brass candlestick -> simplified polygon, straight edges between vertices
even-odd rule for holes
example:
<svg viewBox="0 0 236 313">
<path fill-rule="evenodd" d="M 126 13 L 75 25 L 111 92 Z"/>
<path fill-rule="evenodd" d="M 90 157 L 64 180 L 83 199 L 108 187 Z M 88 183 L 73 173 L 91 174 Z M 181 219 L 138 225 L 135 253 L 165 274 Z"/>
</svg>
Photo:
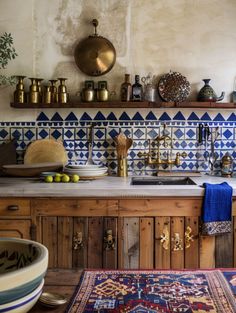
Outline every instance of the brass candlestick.
<svg viewBox="0 0 236 313">
<path fill-rule="evenodd" d="M 16 89 L 14 93 L 14 102 L 19 103 L 25 103 L 26 101 L 26 97 L 24 88 L 23 79 L 27 76 L 16 76 L 16 77 L 18 80 L 18 82 L 16 86 Z"/>
</svg>

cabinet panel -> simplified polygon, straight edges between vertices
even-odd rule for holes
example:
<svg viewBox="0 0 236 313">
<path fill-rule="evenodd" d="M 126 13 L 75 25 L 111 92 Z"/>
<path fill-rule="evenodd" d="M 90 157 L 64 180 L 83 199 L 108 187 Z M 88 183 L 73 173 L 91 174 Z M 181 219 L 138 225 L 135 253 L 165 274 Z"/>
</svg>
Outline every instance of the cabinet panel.
<svg viewBox="0 0 236 313">
<path fill-rule="evenodd" d="M 58 243 L 58 235 L 57 237 L 58 232 L 57 217 L 47 217 L 47 216 L 41 218 L 41 231 L 42 237 L 41 242 L 48 248 L 49 254 L 49 265 L 48 263 L 49 268 L 54 268 L 58 267 L 58 249 L 57 251 Z"/>
<path fill-rule="evenodd" d="M 154 219 L 152 218 L 140 218 L 140 268 L 143 269 L 152 269 L 154 266 Z"/>
<path fill-rule="evenodd" d="M 218 268 L 232 268 L 233 266 L 233 232 L 231 233 L 225 234 L 218 236 L 216 236 L 215 243 L 215 251 L 216 249 L 215 256 L 215 266 Z"/>
<path fill-rule="evenodd" d="M 4 198 L 0 199 L 0 216 L 30 216 L 30 201 L 26 199 L 12 198 L 8 199 L 10 198 L 2 199 Z"/>
<path fill-rule="evenodd" d="M 88 239 L 88 218 L 84 217 L 85 218 L 79 217 L 74 217 L 73 220 L 73 255 L 72 253 L 73 259 L 73 267 L 79 268 L 83 268 L 87 267 L 87 259 L 88 247 L 87 243 Z"/>
<path fill-rule="evenodd" d="M 61 268 L 72 268 L 72 247 L 73 227 L 73 219 L 70 217 L 58 217 L 58 267 Z"/>
<path fill-rule="evenodd" d="M 197 217 L 186 217 L 185 220 L 185 240 L 184 244 L 185 250 L 185 268 L 191 269 L 198 268 L 199 268 L 199 218 Z"/>
<path fill-rule="evenodd" d="M 0 220 L 0 237 L 13 237 L 18 238 L 31 239 L 30 233 L 31 221 L 32 220 Z"/>
<path fill-rule="evenodd" d="M 155 220 L 155 268 L 160 269 L 169 269 L 170 267 L 170 217 L 156 217 Z"/>
<path fill-rule="evenodd" d="M 215 268 L 215 237 L 207 236 L 201 236 L 200 239 L 200 268 L 204 269 L 211 268 Z"/>
<path fill-rule="evenodd" d="M 102 268 L 103 262 L 102 258 L 103 256 L 103 237 L 104 233 L 103 228 L 103 218 L 101 217 L 90 217 L 88 220 L 88 268 Z"/>
<path fill-rule="evenodd" d="M 103 243 L 103 268 L 114 269 L 118 268 L 117 267 L 117 218 L 107 217 L 106 218 L 105 216 L 103 225 L 104 233 L 103 231 L 104 236 Z"/>
</svg>

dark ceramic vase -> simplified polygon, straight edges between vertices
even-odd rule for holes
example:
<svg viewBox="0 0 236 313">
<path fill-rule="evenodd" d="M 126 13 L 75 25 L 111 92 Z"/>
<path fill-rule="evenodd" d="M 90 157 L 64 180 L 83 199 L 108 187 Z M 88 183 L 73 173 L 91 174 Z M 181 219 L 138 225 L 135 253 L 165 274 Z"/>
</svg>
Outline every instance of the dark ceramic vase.
<svg viewBox="0 0 236 313">
<path fill-rule="evenodd" d="M 203 79 L 203 80 L 205 84 L 201 89 L 198 94 L 198 96 L 197 100 L 201 102 L 214 102 L 223 100 L 225 93 L 226 92 L 222 92 L 220 97 L 217 97 L 217 96 L 212 87 L 209 85 L 210 79 Z"/>
</svg>

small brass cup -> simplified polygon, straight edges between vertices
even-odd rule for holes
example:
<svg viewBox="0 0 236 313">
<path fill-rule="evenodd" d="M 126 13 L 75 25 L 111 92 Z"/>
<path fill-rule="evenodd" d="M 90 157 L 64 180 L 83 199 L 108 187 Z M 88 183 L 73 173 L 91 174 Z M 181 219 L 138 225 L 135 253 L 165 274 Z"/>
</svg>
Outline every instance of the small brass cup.
<svg viewBox="0 0 236 313">
<path fill-rule="evenodd" d="M 127 177 L 128 175 L 128 171 L 127 158 L 119 158 L 118 161 L 117 176 L 122 177 Z"/>
</svg>

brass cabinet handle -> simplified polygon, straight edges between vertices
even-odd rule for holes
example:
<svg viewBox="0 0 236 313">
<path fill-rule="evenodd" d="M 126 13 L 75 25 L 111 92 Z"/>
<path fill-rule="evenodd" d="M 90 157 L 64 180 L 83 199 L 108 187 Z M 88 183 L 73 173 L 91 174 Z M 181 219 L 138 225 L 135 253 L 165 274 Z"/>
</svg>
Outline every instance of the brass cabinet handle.
<svg viewBox="0 0 236 313">
<path fill-rule="evenodd" d="M 162 244 L 163 249 L 168 250 L 169 248 L 169 240 L 170 242 L 169 237 L 170 239 L 169 232 L 167 226 L 164 226 L 162 236 L 161 234 L 160 241 Z"/>
<path fill-rule="evenodd" d="M 194 240 L 194 237 L 192 233 L 192 230 L 190 226 L 187 226 L 187 228 L 185 232 L 185 248 L 187 249 L 191 246 L 191 242 L 195 241 Z"/>
<path fill-rule="evenodd" d="M 73 250 L 77 250 L 82 248 L 83 246 L 83 236 L 82 232 L 76 232 L 75 236 L 73 238 Z"/>
<path fill-rule="evenodd" d="M 174 237 L 171 238 L 171 240 L 173 244 L 172 250 L 174 251 L 178 251 L 183 250 L 183 239 L 180 238 L 180 234 L 178 233 L 174 233 Z"/>
<path fill-rule="evenodd" d="M 112 234 L 112 230 L 107 230 L 106 232 L 106 236 L 104 238 L 104 249 L 107 250 L 114 250 L 115 248 L 115 239 Z"/>
<path fill-rule="evenodd" d="M 9 205 L 7 208 L 7 210 L 11 211 L 15 211 L 19 210 L 19 206 L 17 205 Z"/>
</svg>

